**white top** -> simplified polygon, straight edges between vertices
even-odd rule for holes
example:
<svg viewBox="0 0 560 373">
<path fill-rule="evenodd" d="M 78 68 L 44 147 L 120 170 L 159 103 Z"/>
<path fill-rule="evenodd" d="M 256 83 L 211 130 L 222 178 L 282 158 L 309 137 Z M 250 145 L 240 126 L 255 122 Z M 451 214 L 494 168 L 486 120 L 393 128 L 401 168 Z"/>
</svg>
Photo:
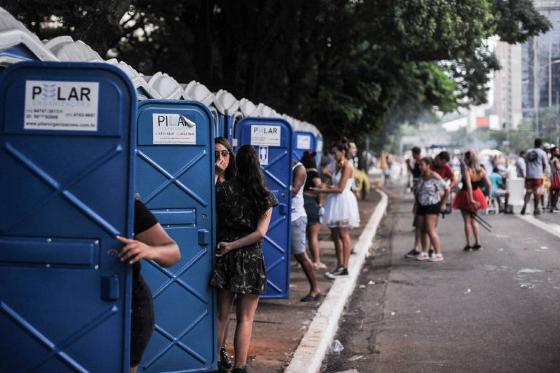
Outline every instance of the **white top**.
<svg viewBox="0 0 560 373">
<path fill-rule="evenodd" d="M 292 197 L 291 204 L 291 220 L 292 222 L 302 217 L 307 217 L 306 212 L 304 207 L 303 188 L 304 190 L 305 179 L 303 183 L 296 195 Z M 292 174 L 298 166 L 303 166 L 303 164 L 297 161 L 292 168 Z"/>
</svg>

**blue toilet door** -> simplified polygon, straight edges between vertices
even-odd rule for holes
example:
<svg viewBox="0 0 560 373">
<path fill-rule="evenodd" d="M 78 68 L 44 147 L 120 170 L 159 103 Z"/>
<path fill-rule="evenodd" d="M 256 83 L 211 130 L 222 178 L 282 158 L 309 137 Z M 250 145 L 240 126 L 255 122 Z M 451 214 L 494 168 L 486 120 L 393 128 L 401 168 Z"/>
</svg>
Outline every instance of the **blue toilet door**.
<svg viewBox="0 0 560 373">
<path fill-rule="evenodd" d="M 214 182 L 214 132 L 212 115 L 205 106 L 197 102 L 161 100 L 148 100 L 140 103 L 138 110 L 138 133 L 136 175 L 136 190 L 140 198 L 158 219 L 167 232 L 178 244 L 181 250 L 181 261 L 169 268 L 164 268 L 153 262 L 143 262 L 142 275 L 150 287 L 154 298 L 156 326 L 140 367 L 140 371 L 149 372 L 176 371 L 197 372 L 216 369 L 217 331 L 215 297 L 209 282 L 214 265 L 214 213 L 215 209 Z"/>
<path fill-rule="evenodd" d="M 116 250 L 123 246 L 115 239 L 116 234 L 131 237 L 133 225 L 132 173 L 134 129 L 131 124 L 136 115 L 136 97 L 134 89 L 126 76 L 113 66 L 99 64 L 21 62 L 5 70 L 0 89 L 0 203 L 2 210 L 0 217 L 0 371 L 8 372 L 129 372 L 130 316 L 130 265 L 124 264 L 116 257 Z"/>
<path fill-rule="evenodd" d="M 295 160 L 300 160 L 306 150 L 316 150 L 316 141 L 315 136 L 313 133 L 305 131 L 298 131 L 294 133 L 293 140 L 293 149 L 292 153 Z"/>
<path fill-rule="evenodd" d="M 263 248 L 267 277 L 267 291 L 262 298 L 289 298 L 290 256 L 290 220 L 291 198 L 290 190 L 292 175 L 291 170 L 292 148 L 292 129 L 288 122 L 282 119 L 272 118 L 244 118 L 234 126 L 235 138 L 233 142 L 237 149 L 242 145 L 249 144 L 254 146 L 260 155 L 261 165 L 268 187 L 278 200 L 279 206 L 274 209 L 268 232 L 263 243 Z"/>
<path fill-rule="evenodd" d="M 315 150 L 317 154 L 316 157 L 317 163 L 317 167 L 320 171 L 320 165 L 323 154 L 323 139 L 321 135 L 318 135 L 316 139 L 316 146 Z"/>
</svg>

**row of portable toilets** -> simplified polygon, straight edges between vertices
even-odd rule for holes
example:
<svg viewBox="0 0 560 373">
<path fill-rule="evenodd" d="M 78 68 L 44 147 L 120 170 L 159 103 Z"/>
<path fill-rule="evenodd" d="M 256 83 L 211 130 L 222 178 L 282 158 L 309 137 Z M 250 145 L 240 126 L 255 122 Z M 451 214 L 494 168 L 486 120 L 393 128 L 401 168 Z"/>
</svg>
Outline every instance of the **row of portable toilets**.
<svg viewBox="0 0 560 373">
<path fill-rule="evenodd" d="M 196 372 L 216 369 L 216 298 L 208 283 L 215 259 L 214 137 L 226 136 L 235 148 L 248 143 L 257 148 L 267 183 L 278 199 L 264 247 L 268 284 L 267 298 L 289 297 L 291 161 L 310 148 L 321 154 L 322 138 L 315 126 L 278 113 L 263 104 L 255 105 L 247 99 L 238 100 L 223 89 L 215 94 L 199 83 L 180 84 L 165 73 L 144 76 L 122 61 L 104 59 L 84 43 L 63 35 L 44 43 L 7 12 L 0 7 L 0 209 L 0 371 L 85 372 L 123 372 L 129 370 L 131 269 L 116 258 L 113 250 L 121 246 L 114 236 L 133 236 L 133 197 L 138 194 L 181 248 L 182 260 L 172 268 L 163 268 L 152 262 L 144 262 L 142 272 L 152 291 L 156 310 L 156 328 L 139 369 L 146 372 L 178 371 Z"/>
</svg>

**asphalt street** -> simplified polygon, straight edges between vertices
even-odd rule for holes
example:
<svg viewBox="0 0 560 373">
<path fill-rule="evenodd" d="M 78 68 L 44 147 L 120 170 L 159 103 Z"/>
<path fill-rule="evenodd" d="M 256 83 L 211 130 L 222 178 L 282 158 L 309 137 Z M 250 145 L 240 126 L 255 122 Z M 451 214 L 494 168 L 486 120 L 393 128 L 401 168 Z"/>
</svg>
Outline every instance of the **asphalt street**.
<svg viewBox="0 0 560 373">
<path fill-rule="evenodd" d="M 390 202 L 388 213 L 372 246 L 372 254 L 363 269 L 354 295 L 347 308 L 336 338 L 345 347 L 342 352 L 329 354 L 323 365 L 323 372 L 340 372 L 354 369 L 361 372 L 560 372 L 560 248 L 558 237 L 512 215 L 483 216 L 493 227 L 492 232 L 482 231 L 483 251 L 466 253 L 461 250 L 465 244 L 461 216 L 456 211 L 440 222 L 440 234 L 445 261 L 440 263 L 420 262 L 403 257 L 413 246 L 412 215 L 412 198 L 395 192 Z"/>
</svg>

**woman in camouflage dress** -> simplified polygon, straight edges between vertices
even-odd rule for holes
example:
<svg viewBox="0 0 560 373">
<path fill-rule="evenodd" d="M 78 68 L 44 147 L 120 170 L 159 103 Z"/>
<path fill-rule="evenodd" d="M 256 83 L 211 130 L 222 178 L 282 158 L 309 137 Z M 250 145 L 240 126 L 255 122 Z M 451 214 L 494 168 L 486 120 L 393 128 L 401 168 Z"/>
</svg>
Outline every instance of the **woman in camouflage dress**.
<svg viewBox="0 0 560 373">
<path fill-rule="evenodd" d="M 260 294 L 265 293 L 266 277 L 262 247 L 262 240 L 266 235 L 272 214 L 272 208 L 277 205 L 275 197 L 267 188 L 260 166 L 256 150 L 251 145 L 243 145 L 236 155 L 237 175 L 217 185 L 216 190 L 217 212 L 217 239 L 218 243 L 216 251 L 217 261 L 211 281 L 211 285 L 218 288 L 218 301 L 221 307 L 230 308 L 237 294 L 236 310 L 237 320 L 234 343 L 235 357 L 235 365 L 232 373 L 246 373 L 246 364 L 254 317 L 257 307 Z M 218 322 L 218 340 L 222 342 L 226 324 L 229 313 L 221 312 Z"/>
</svg>

